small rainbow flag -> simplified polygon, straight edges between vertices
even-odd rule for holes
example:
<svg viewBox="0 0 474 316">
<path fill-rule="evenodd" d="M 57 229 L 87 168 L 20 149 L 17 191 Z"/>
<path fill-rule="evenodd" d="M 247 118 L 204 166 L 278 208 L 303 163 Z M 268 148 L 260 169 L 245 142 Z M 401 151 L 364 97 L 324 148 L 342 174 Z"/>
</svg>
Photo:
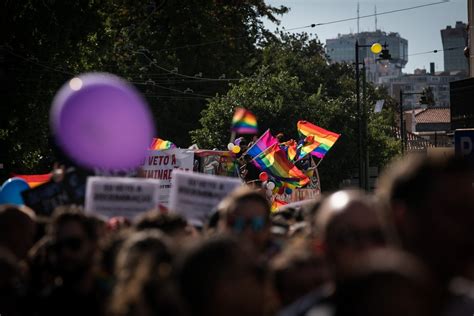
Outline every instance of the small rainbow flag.
<svg viewBox="0 0 474 316">
<path fill-rule="evenodd" d="M 176 148 L 176 145 L 169 141 L 158 138 L 153 138 L 152 145 L 151 143 L 150 150 L 164 150 L 169 149 Z"/>
<path fill-rule="evenodd" d="M 27 175 L 16 175 L 13 177 L 17 177 L 22 179 L 26 181 L 30 187 L 30 188 L 34 188 L 51 180 L 52 175 L 53 174 L 49 173 L 47 174 Z"/>
<path fill-rule="evenodd" d="M 306 121 L 298 121 L 297 126 L 298 131 L 301 135 L 308 136 L 312 136 L 314 142 L 319 143 L 319 144 L 315 149 L 311 151 L 311 154 L 319 158 L 323 158 L 327 152 L 334 144 L 341 135 L 324 129 Z"/>
<path fill-rule="evenodd" d="M 256 116 L 249 111 L 243 108 L 237 108 L 232 119 L 232 126 L 231 131 L 241 134 L 255 134 L 258 132 Z"/>
<path fill-rule="evenodd" d="M 278 143 L 278 141 L 275 137 L 271 135 L 269 128 L 265 133 L 263 133 L 261 137 L 257 140 L 255 142 L 252 146 L 249 147 L 245 154 L 247 154 L 254 158 L 271 146 Z"/>
<path fill-rule="evenodd" d="M 255 158 L 254 157 L 253 163 L 260 169 L 268 173 L 278 181 L 280 181 L 294 187 L 300 187 L 304 186 L 310 182 L 309 178 L 291 162 L 288 160 L 286 152 L 280 148 L 278 144 L 274 144 Z"/>
<path fill-rule="evenodd" d="M 279 199 L 275 198 L 272 203 L 271 206 L 271 211 L 272 213 L 275 212 L 281 207 L 288 204 L 287 202 Z"/>
<path fill-rule="evenodd" d="M 315 141 L 314 142 L 314 137 L 311 135 L 303 139 L 298 145 L 298 157 L 297 161 L 303 158 L 307 155 L 312 153 L 317 147 L 321 145 L 321 144 Z"/>
<path fill-rule="evenodd" d="M 288 141 L 281 144 L 282 148 L 287 152 L 288 159 L 291 161 L 294 161 L 297 156 L 297 153 L 298 149 L 297 144 L 295 140 L 292 139 Z"/>
</svg>

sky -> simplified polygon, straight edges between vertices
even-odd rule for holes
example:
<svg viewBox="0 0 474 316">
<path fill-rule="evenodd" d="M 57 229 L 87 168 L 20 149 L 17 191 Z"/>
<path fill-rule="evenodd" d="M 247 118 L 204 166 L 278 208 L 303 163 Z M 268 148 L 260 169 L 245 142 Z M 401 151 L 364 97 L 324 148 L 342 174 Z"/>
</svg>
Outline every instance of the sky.
<svg viewBox="0 0 474 316">
<path fill-rule="evenodd" d="M 467 0 L 451 0 L 444 3 L 407 11 L 377 16 L 377 28 L 387 32 L 397 32 L 404 38 L 408 40 L 408 55 L 442 48 L 440 30 L 446 28 L 447 25 L 455 25 L 456 21 L 467 23 Z M 357 0 L 266 0 L 267 4 L 274 6 L 283 5 L 291 9 L 288 13 L 280 17 L 281 23 L 279 27 L 269 21 L 265 21 L 266 27 L 272 30 L 284 28 L 288 29 L 317 23 L 333 21 L 357 16 Z M 404 0 L 370 0 L 368 1 L 359 1 L 360 15 L 374 14 L 375 5 L 378 12 L 388 11 L 441 1 L 437 0 L 416 1 Z M 324 44 L 327 38 L 336 38 L 338 34 L 357 33 L 357 20 L 296 30 L 291 32 L 300 32 L 304 31 L 318 37 L 320 41 Z M 440 71 L 444 70 L 443 56 L 442 52 L 410 56 L 407 65 L 402 72 L 413 73 L 414 69 L 419 68 L 429 70 L 429 62 L 435 62 L 435 70 Z M 375 31 L 375 25 L 374 17 L 360 19 L 360 31 Z"/>
</svg>

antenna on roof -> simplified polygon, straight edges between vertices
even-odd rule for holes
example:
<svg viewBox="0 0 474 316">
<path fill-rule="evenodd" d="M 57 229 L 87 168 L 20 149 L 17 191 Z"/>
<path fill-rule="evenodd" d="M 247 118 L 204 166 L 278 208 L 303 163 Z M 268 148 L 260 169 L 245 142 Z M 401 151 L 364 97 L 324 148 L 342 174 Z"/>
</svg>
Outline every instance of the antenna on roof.
<svg viewBox="0 0 474 316">
<path fill-rule="evenodd" d="M 374 10 L 375 24 L 375 31 L 377 31 L 377 9 L 376 4 Z"/>
<path fill-rule="evenodd" d="M 358 1 L 357 4 L 357 38 L 359 34 L 359 22 L 360 18 L 359 9 L 360 5 Z"/>
</svg>

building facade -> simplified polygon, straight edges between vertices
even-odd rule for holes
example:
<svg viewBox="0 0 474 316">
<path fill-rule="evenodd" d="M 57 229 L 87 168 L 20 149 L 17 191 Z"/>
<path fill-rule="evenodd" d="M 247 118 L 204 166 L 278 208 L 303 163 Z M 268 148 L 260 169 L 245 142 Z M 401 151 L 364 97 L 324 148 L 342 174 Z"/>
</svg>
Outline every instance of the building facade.
<svg viewBox="0 0 474 316">
<path fill-rule="evenodd" d="M 467 73 L 469 72 L 468 61 L 464 54 L 464 47 L 466 47 L 468 42 L 468 37 L 467 26 L 464 22 L 457 21 L 454 28 L 448 25 L 445 29 L 441 30 L 441 36 L 443 45 L 444 61 L 444 71 L 464 71 Z"/>
<path fill-rule="evenodd" d="M 448 73 L 446 72 L 428 73 L 424 70 L 417 69 L 414 74 L 406 74 L 396 77 L 384 77 L 379 79 L 378 83 L 386 88 L 392 97 L 398 100 L 399 96 L 400 90 L 408 94 L 403 96 L 403 105 L 404 109 L 410 109 L 424 107 L 419 103 L 420 95 L 410 95 L 407 93 L 416 93 L 421 92 L 426 88 L 431 87 L 435 101 L 435 107 L 450 107 L 450 82 L 466 78 L 466 73 L 461 71 Z"/>
<path fill-rule="evenodd" d="M 359 51 L 359 62 L 365 62 L 367 75 L 367 79 L 372 82 L 377 82 L 380 77 L 387 76 L 398 76 L 402 74 L 402 70 L 408 62 L 408 41 L 400 36 L 399 34 L 394 32 L 388 33 L 378 30 L 374 32 L 362 32 L 358 34 L 339 34 L 336 39 L 326 39 L 326 53 L 329 57 L 331 63 L 355 63 L 355 44 L 357 39 L 360 45 L 370 45 L 377 42 L 381 44 L 387 44 L 390 53 L 392 58 L 390 61 L 377 61 L 378 56 L 373 54 L 368 47 L 362 47 Z"/>
</svg>

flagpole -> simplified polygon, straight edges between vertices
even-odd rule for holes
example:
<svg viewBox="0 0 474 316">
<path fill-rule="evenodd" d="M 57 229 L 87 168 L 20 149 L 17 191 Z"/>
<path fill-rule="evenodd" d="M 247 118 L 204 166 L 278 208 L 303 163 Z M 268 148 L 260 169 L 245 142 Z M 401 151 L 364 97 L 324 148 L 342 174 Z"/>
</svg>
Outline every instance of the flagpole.
<svg viewBox="0 0 474 316">
<path fill-rule="evenodd" d="M 321 163 L 324 158 L 323 156 L 319 161 L 316 166 L 317 169 L 320 163 Z"/>
<path fill-rule="evenodd" d="M 237 132 L 233 131 L 232 130 L 229 143 L 233 143 L 235 141 L 236 137 L 236 133 Z"/>
</svg>

